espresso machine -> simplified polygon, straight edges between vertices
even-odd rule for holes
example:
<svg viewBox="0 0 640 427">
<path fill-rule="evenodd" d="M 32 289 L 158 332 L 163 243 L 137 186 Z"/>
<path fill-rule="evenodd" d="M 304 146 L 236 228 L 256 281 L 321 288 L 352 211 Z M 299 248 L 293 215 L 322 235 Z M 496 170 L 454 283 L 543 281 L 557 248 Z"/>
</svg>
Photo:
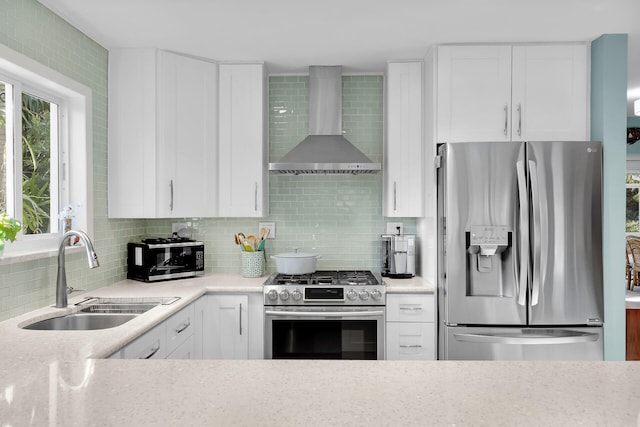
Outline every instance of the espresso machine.
<svg viewBox="0 0 640 427">
<path fill-rule="evenodd" d="M 415 276 L 415 235 L 395 234 L 385 234 L 381 236 L 382 246 L 381 251 L 382 269 L 381 273 L 383 277 L 400 278 L 410 278 Z"/>
</svg>

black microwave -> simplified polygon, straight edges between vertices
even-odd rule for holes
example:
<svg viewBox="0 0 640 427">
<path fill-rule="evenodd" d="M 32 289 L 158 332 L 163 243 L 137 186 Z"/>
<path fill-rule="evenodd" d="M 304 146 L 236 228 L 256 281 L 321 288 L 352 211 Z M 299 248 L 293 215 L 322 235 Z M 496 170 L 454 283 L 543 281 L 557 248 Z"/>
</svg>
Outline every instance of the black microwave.
<svg viewBox="0 0 640 427">
<path fill-rule="evenodd" d="M 138 242 L 128 242 L 127 278 L 148 282 L 194 277 L 204 275 L 204 243 L 184 238 L 148 238 Z"/>
</svg>

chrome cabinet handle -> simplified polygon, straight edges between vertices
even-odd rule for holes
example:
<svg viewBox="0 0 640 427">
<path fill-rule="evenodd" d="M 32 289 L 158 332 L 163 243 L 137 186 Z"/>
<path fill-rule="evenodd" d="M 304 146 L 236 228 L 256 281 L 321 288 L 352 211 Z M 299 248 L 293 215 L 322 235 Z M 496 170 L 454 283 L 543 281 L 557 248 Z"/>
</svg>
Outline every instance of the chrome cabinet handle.
<svg viewBox="0 0 640 427">
<path fill-rule="evenodd" d="M 422 348 L 422 345 L 401 345 L 398 347 L 403 348 Z"/>
<path fill-rule="evenodd" d="M 174 205 L 174 191 L 173 180 L 170 180 L 170 211 L 173 211 Z"/>
<path fill-rule="evenodd" d="M 242 303 L 240 303 L 239 306 L 239 335 L 242 335 Z"/>
<path fill-rule="evenodd" d="M 189 319 L 184 323 L 179 327 L 180 328 L 175 329 L 176 334 L 179 334 L 185 330 L 190 326 L 190 319 Z"/>
<path fill-rule="evenodd" d="M 521 136 L 522 134 L 522 111 L 521 104 L 518 104 L 517 110 L 518 112 L 518 127 L 517 132 L 518 136 Z"/>
<path fill-rule="evenodd" d="M 393 210 L 396 211 L 397 209 L 397 184 L 394 180 L 393 189 Z"/>
<path fill-rule="evenodd" d="M 504 119 L 505 117 L 504 124 L 504 128 L 503 132 L 505 136 L 508 135 L 508 105 L 505 105 L 504 108 Z"/>
<path fill-rule="evenodd" d="M 254 211 L 258 212 L 258 184 L 256 181 L 254 189 Z"/>
<path fill-rule="evenodd" d="M 155 354 L 159 351 L 160 347 L 159 341 L 155 346 L 150 349 L 150 353 L 146 356 L 140 357 L 140 359 L 149 359 L 155 355 Z"/>
<path fill-rule="evenodd" d="M 412 307 L 402 306 L 401 305 L 400 310 L 411 311 L 421 311 L 423 310 L 422 306 Z"/>
</svg>

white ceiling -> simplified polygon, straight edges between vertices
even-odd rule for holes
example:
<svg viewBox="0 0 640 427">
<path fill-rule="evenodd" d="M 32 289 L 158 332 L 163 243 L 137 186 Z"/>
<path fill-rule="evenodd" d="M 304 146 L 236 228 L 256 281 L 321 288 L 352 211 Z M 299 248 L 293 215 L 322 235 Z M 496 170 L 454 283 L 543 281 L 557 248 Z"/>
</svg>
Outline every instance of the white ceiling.
<svg viewBox="0 0 640 427">
<path fill-rule="evenodd" d="M 308 65 L 342 65 L 345 73 L 382 72 L 387 59 L 421 58 L 432 44 L 459 42 L 519 42 L 592 40 L 603 34 L 629 33 L 629 105 L 640 96 L 640 0 L 319 0 L 313 2 L 302 0 L 39 0 L 45 5 L 105 47 L 156 47 L 217 60 L 264 60 L 271 74 L 290 73 L 307 73 Z"/>
</svg>

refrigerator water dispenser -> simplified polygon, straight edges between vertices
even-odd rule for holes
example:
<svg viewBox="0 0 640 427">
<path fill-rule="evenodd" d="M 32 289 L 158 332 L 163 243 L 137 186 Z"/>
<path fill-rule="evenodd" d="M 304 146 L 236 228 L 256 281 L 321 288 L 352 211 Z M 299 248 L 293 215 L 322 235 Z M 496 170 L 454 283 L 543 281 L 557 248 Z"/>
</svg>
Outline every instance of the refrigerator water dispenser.
<svg viewBox="0 0 640 427">
<path fill-rule="evenodd" d="M 510 296 L 505 294 L 505 288 L 503 284 L 503 254 L 511 245 L 511 233 L 506 226 L 473 226 L 466 232 L 467 250 L 467 296 Z"/>
</svg>

